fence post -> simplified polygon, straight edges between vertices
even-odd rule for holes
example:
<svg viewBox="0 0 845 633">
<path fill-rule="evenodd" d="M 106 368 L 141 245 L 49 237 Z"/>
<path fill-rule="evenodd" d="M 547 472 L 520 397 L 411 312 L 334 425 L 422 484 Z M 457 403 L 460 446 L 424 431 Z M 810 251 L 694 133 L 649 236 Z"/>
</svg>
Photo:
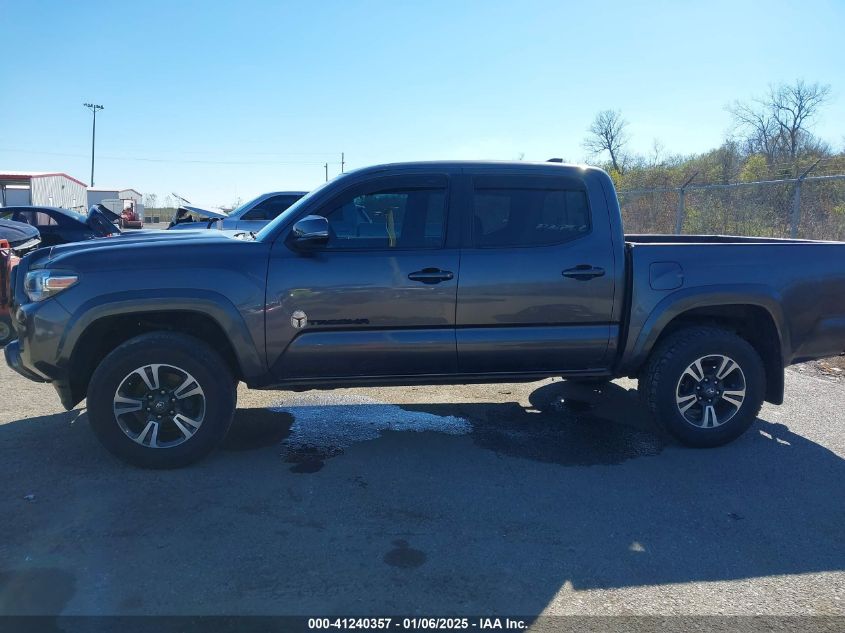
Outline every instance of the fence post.
<svg viewBox="0 0 845 633">
<path fill-rule="evenodd" d="M 679 236 L 682 232 L 685 213 L 685 189 L 699 173 L 698 169 L 690 176 L 678 190 L 679 194 L 678 206 L 676 215 L 675 234 Z"/>
<path fill-rule="evenodd" d="M 676 217 L 675 234 L 679 236 L 682 232 L 685 210 L 685 189 L 680 187 L 679 192 L 679 197 Z"/>
<path fill-rule="evenodd" d="M 800 178 L 796 180 L 793 197 L 790 224 L 790 238 L 796 238 L 798 233 L 798 228 L 800 221 L 800 208 L 801 188 L 803 180 Z"/>
<path fill-rule="evenodd" d="M 790 222 L 790 238 L 796 238 L 798 234 L 798 229 L 800 222 L 800 207 L 802 183 L 807 176 L 819 163 L 821 159 L 818 159 L 798 177 L 795 183 L 795 188 L 793 198 Z"/>
</svg>

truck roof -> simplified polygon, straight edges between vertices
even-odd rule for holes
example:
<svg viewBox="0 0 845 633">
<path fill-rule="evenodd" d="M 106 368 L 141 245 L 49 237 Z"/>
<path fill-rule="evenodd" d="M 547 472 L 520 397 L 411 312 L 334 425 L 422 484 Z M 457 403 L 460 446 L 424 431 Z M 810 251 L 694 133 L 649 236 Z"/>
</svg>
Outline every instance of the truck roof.
<svg viewBox="0 0 845 633">
<path fill-rule="evenodd" d="M 556 162 L 499 161 L 457 160 L 447 161 L 420 161 L 388 163 L 365 167 L 347 172 L 361 175 L 386 171 L 422 171 L 436 169 L 446 171 L 460 171 L 466 169 L 501 169 L 511 171 L 531 171 L 547 173 L 563 170 L 568 172 L 604 171 L 598 168 L 582 164 L 571 164 Z"/>
</svg>

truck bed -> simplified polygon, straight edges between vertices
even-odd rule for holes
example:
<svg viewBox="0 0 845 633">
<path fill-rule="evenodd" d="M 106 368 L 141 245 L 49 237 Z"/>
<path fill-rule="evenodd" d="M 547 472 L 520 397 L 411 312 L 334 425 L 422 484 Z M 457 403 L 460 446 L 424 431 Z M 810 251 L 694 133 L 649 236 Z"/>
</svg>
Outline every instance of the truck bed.
<svg viewBox="0 0 845 633">
<path fill-rule="evenodd" d="M 722 235 L 678 235 L 656 234 L 625 234 L 625 242 L 633 244 L 752 244 L 817 243 L 811 240 L 767 237 L 753 237 Z"/>
<path fill-rule="evenodd" d="M 845 243 L 803 240 L 712 235 L 633 235 L 625 235 L 629 282 L 630 323 L 622 356 L 627 367 L 636 367 L 642 360 L 642 351 L 650 347 L 649 336 L 661 331 L 676 315 L 684 312 L 707 309 L 715 315 L 740 307 L 755 318 L 755 328 L 762 332 L 770 319 L 781 341 L 781 361 L 786 365 L 841 353 L 845 347 Z"/>
</svg>

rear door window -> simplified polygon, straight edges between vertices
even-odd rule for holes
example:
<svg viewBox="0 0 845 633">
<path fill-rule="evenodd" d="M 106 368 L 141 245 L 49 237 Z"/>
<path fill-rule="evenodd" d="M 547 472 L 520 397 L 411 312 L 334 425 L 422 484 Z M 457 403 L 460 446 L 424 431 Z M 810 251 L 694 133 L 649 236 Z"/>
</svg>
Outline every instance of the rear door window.
<svg viewBox="0 0 845 633">
<path fill-rule="evenodd" d="M 475 246 L 485 248 L 553 245 L 576 239 L 590 232 L 590 216 L 585 190 L 557 188 L 551 183 L 517 187 L 476 186 L 473 195 L 473 242 Z"/>
</svg>

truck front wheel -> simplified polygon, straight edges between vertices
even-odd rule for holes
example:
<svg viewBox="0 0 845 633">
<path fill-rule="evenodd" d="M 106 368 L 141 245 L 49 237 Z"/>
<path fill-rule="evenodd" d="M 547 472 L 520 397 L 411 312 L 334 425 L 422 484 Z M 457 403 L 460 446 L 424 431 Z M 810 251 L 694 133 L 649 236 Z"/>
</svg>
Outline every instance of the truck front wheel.
<svg viewBox="0 0 845 633">
<path fill-rule="evenodd" d="M 199 460 L 215 449 L 225 436 L 232 422 L 236 400 L 236 384 L 230 370 L 218 354 L 203 342 L 190 336 L 168 332 L 156 332 L 138 336 L 120 345 L 103 360 L 93 374 L 88 388 L 87 401 L 89 421 L 97 437 L 110 452 L 128 463 L 145 468 L 178 468 Z"/>
<path fill-rule="evenodd" d="M 747 341 L 733 333 L 720 328 L 703 326 L 683 329 L 672 334 L 653 351 L 639 382 L 639 392 L 658 423 L 683 443 L 693 447 L 713 447 L 728 443 L 746 431 L 756 418 L 763 401 L 765 389 L 765 368 L 757 352 Z"/>
</svg>

